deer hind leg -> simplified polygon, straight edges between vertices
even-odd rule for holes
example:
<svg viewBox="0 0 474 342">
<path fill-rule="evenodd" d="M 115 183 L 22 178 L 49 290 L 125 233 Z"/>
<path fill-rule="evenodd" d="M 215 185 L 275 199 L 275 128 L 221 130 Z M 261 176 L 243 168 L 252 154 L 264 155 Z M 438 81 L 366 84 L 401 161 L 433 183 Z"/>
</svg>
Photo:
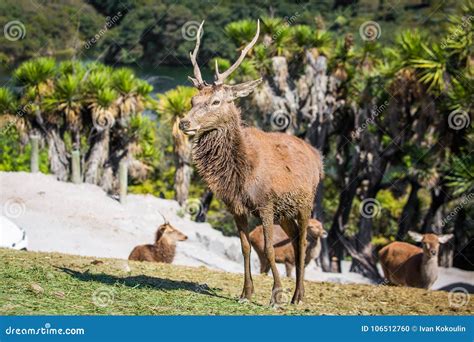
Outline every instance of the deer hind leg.
<svg viewBox="0 0 474 342">
<path fill-rule="evenodd" d="M 262 221 L 264 237 L 265 253 L 272 272 L 273 277 L 274 281 L 270 303 L 273 306 L 283 304 L 284 299 L 283 290 L 279 274 L 276 265 L 275 260 L 275 256 L 273 242 L 273 218 L 274 220 L 273 210 L 265 210 L 260 213 L 260 216 Z"/>
<path fill-rule="evenodd" d="M 238 229 L 241 242 L 242 253 L 244 257 L 244 284 L 242 292 L 240 297 L 240 301 L 250 301 L 254 290 L 253 282 L 251 274 L 250 256 L 251 248 L 249 234 L 247 217 L 243 215 L 241 216 L 235 216 L 234 218 Z"/>
<path fill-rule="evenodd" d="M 301 237 L 300 231 L 301 232 L 300 228 L 293 219 L 284 219 L 281 223 L 282 228 L 284 229 L 291 241 L 294 250 L 296 271 L 296 285 L 294 294 L 291 303 L 293 304 L 298 303 L 302 300 L 304 293 L 304 288 L 302 283 L 302 279 L 304 276 L 301 272 L 300 259 L 302 250 L 303 254 L 303 264 L 302 268 L 304 272 L 304 261 L 305 257 L 304 253 L 306 248 L 306 235 L 304 238 L 305 243 L 302 249 L 300 247 Z"/>
<path fill-rule="evenodd" d="M 260 270 L 261 274 L 267 274 L 268 276 L 268 272 L 270 271 L 270 265 L 266 259 L 265 255 L 260 261 L 261 262 L 260 266 Z"/>
<path fill-rule="evenodd" d="M 298 227 L 294 221 L 286 218 L 283 218 L 280 223 L 282 228 L 285 232 L 289 238 L 292 244 L 294 250 L 294 241 L 298 241 Z M 294 265 L 289 262 L 285 262 L 285 265 L 287 277 L 291 277 L 292 272 Z M 296 257 L 296 252 L 295 255 L 295 260 L 297 260 Z"/>
<path fill-rule="evenodd" d="M 300 211 L 298 219 L 298 239 L 293 240 L 293 244 L 295 251 L 296 277 L 296 288 L 293 297 L 291 301 L 292 304 L 298 304 L 302 302 L 304 295 L 304 282 L 305 260 L 306 246 L 307 242 L 306 240 L 308 223 L 309 219 L 310 213 L 309 211 Z"/>
</svg>

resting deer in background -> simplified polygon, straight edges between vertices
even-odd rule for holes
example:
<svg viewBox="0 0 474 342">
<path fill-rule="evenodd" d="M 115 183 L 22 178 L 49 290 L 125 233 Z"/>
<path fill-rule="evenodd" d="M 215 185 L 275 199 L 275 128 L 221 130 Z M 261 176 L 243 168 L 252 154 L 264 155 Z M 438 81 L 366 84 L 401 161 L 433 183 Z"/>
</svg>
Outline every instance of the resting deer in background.
<svg viewBox="0 0 474 342">
<path fill-rule="evenodd" d="M 251 248 L 249 238 L 248 215 L 252 214 L 260 218 L 263 226 L 265 245 L 265 253 L 273 275 L 274 281 L 270 305 L 282 304 L 282 285 L 275 261 L 273 242 L 273 221 L 279 222 L 293 243 L 296 259 L 296 287 L 291 303 L 300 303 L 304 295 L 304 271 L 307 227 L 317 186 L 323 174 L 322 159 L 319 152 L 301 139 L 283 133 L 267 133 L 255 128 L 243 127 L 240 112 L 234 102 L 237 98 L 249 95 L 260 83 L 261 79 L 234 85 L 223 84 L 227 77 L 238 68 L 248 52 L 255 44 L 259 36 L 260 26 L 258 21 L 256 35 L 250 43 L 243 49 L 239 58 L 229 69 L 220 74 L 217 67 L 214 84 L 209 84 L 203 81 L 196 58 L 199 48 L 203 21 L 198 30 L 195 49 L 190 55 L 194 70 L 194 78 L 189 77 L 199 92 L 192 99 L 192 108 L 180 122 L 179 127 L 186 134 L 194 136 L 192 155 L 197 171 L 210 188 L 226 205 L 233 215 L 239 232 L 244 260 L 244 287 L 240 297 L 242 301 L 250 300 L 254 290 L 250 267 L 250 256 Z"/>
<path fill-rule="evenodd" d="M 275 259 L 276 263 L 281 263 L 285 264 L 286 272 L 287 277 L 291 277 L 292 271 L 295 265 L 295 255 L 293 247 L 290 240 L 287 235 L 279 225 L 274 225 L 273 245 L 275 252 Z M 305 259 L 305 268 L 309 263 L 310 261 L 319 257 L 321 250 L 321 243 L 320 238 L 327 235 L 322 225 L 318 220 L 310 219 L 308 223 L 307 238 L 307 243 Z M 250 241 L 258 256 L 260 261 L 260 269 L 261 273 L 268 274 L 270 268 L 265 255 L 264 241 L 263 226 L 259 225 L 250 234 Z"/>
<path fill-rule="evenodd" d="M 187 236 L 172 226 L 163 215 L 164 223 L 160 225 L 156 233 L 155 242 L 154 244 L 149 244 L 136 246 L 132 251 L 128 260 L 157 262 L 168 263 L 172 263 L 176 250 L 176 241 L 182 241 L 187 240 Z"/>
<path fill-rule="evenodd" d="M 440 235 L 430 234 L 421 234 L 413 232 L 407 232 L 414 241 L 422 243 L 422 248 L 403 242 L 393 242 L 383 248 L 379 252 L 380 261 L 386 279 L 393 284 L 428 289 L 432 286 L 437 279 L 438 275 L 438 253 L 440 244 L 445 243 L 453 237 L 453 234 Z"/>
</svg>

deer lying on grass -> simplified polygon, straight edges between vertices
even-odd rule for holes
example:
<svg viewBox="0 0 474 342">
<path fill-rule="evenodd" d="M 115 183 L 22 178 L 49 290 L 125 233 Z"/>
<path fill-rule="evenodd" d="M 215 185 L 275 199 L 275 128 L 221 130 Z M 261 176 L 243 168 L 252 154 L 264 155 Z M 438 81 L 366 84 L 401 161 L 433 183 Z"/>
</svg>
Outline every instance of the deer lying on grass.
<svg viewBox="0 0 474 342">
<path fill-rule="evenodd" d="M 160 225 L 156 233 L 155 243 L 153 244 L 139 245 L 134 248 L 129 256 L 128 260 L 168 263 L 172 263 L 176 250 L 176 241 L 182 241 L 187 240 L 187 236 L 174 227 L 165 219 L 164 224 Z"/>
<path fill-rule="evenodd" d="M 407 233 L 417 242 L 422 242 L 422 248 L 403 242 L 393 242 L 383 248 L 379 252 L 379 256 L 383 271 L 386 279 L 393 284 L 419 288 L 429 289 L 437 279 L 438 275 L 438 253 L 440 244 L 445 243 L 453 237 L 453 234 L 440 235 L 430 234 L 421 234 L 413 232 Z"/>
<path fill-rule="evenodd" d="M 192 155 L 197 171 L 217 197 L 223 201 L 234 216 L 241 240 L 245 274 L 243 291 L 240 297 L 241 301 L 250 300 L 254 290 L 250 267 L 250 246 L 247 216 L 251 213 L 262 220 L 265 245 L 265 253 L 274 278 L 271 305 L 281 304 L 283 298 L 281 281 L 275 263 L 275 255 L 273 245 L 273 222 L 278 221 L 292 241 L 296 257 L 296 287 L 291 303 L 300 303 L 304 295 L 304 270 L 307 227 L 313 204 L 316 188 L 323 174 L 322 159 L 319 152 L 301 139 L 281 133 L 267 133 L 255 128 L 247 128 L 242 125 L 240 111 L 234 102 L 237 98 L 249 95 L 260 83 L 261 79 L 234 85 L 223 84 L 227 77 L 236 70 L 258 39 L 260 28 L 258 21 L 256 35 L 250 43 L 243 49 L 239 58 L 229 69 L 220 74 L 217 67 L 214 84 L 209 84 L 203 81 L 196 59 L 199 48 L 203 22 L 198 29 L 195 49 L 190 55 L 194 70 L 194 78 L 190 78 L 199 93 L 192 98 L 192 109 L 180 122 L 179 127 L 186 134 L 194 136 Z"/>
<path fill-rule="evenodd" d="M 286 272 L 287 277 L 291 277 L 292 271 L 295 265 L 295 255 L 293 247 L 289 238 L 280 225 L 274 225 L 273 243 L 275 254 L 275 262 L 285 264 Z M 310 261 L 319 257 L 321 250 L 321 245 L 320 238 L 327 235 L 323 228 L 322 224 L 318 220 L 310 219 L 308 223 L 307 242 L 305 262 L 305 268 Z M 260 269 L 261 273 L 269 274 L 270 266 L 265 255 L 264 243 L 263 226 L 259 225 L 250 234 L 250 243 L 255 250 L 260 260 Z"/>
</svg>

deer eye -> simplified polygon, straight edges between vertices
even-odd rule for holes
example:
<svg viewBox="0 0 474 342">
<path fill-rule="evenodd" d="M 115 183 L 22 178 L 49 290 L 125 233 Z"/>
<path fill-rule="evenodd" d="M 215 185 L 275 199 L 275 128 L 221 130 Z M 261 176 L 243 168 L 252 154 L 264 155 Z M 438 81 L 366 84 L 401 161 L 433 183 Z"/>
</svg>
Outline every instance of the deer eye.
<svg viewBox="0 0 474 342">
<path fill-rule="evenodd" d="M 216 100 L 218 99 L 214 100 L 211 104 L 213 106 L 218 106 L 220 104 L 220 100 Z"/>
</svg>

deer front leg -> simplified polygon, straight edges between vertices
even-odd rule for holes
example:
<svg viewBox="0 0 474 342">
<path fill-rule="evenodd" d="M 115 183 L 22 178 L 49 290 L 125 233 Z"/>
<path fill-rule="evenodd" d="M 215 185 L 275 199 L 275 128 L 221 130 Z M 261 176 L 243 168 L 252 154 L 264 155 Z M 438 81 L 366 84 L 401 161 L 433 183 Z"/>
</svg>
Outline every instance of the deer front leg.
<svg viewBox="0 0 474 342">
<path fill-rule="evenodd" d="M 273 243 L 273 210 L 267 210 L 260 214 L 262 222 L 264 235 L 265 253 L 272 272 L 273 277 L 274 281 L 270 303 L 273 306 L 283 304 L 283 300 L 285 296 L 283 294 L 283 290 L 278 270 L 276 266 L 275 259 Z"/>
<path fill-rule="evenodd" d="M 247 217 L 243 215 L 239 216 L 235 215 L 234 218 L 238 229 L 241 242 L 242 253 L 244 257 L 244 284 L 240 299 L 241 302 L 250 301 L 254 291 L 253 282 L 251 274 L 250 256 L 251 250 L 248 227 Z"/>
<path fill-rule="evenodd" d="M 304 295 L 304 280 L 305 262 L 307 227 L 308 226 L 309 214 L 302 213 L 298 219 L 298 237 L 297 241 L 294 241 L 295 258 L 296 270 L 296 286 L 295 291 L 293 297 L 291 301 L 292 304 L 298 304 L 302 302 Z"/>
</svg>

